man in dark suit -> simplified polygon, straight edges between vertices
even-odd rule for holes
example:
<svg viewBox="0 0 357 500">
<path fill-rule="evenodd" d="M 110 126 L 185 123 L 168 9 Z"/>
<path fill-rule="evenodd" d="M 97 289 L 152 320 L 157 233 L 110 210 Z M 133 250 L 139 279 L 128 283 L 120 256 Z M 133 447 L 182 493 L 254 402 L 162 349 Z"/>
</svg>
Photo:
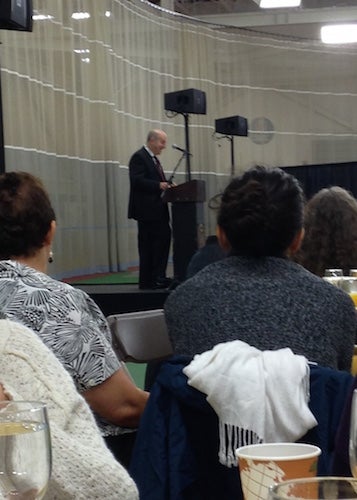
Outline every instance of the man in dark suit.
<svg viewBox="0 0 357 500">
<path fill-rule="evenodd" d="M 133 154 L 129 162 L 130 190 L 128 217 L 137 220 L 138 226 L 139 272 L 139 289 L 156 289 L 169 287 L 170 281 L 166 276 L 166 270 L 170 246 L 171 232 L 168 206 L 162 199 L 162 194 L 171 186 L 167 181 L 161 165 L 157 157 L 166 146 L 167 136 L 164 131 L 155 129 L 148 133 L 146 144 Z"/>
</svg>

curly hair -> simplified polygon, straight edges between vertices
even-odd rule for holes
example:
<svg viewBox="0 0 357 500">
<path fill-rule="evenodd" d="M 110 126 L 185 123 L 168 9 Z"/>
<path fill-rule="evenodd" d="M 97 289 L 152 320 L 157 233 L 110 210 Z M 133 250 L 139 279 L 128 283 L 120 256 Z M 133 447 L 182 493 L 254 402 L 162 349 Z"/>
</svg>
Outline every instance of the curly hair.
<svg viewBox="0 0 357 500">
<path fill-rule="evenodd" d="M 342 269 L 345 275 L 352 268 L 357 268 L 357 200 L 346 190 L 338 186 L 333 186 L 321 190 L 308 201 L 305 208 L 305 236 L 301 247 L 294 260 L 316 275 L 323 276 L 325 269 L 334 268 Z"/>
<path fill-rule="evenodd" d="M 231 253 L 235 255 L 242 255 L 259 257 L 264 256 L 273 256 L 280 257 L 285 255 L 289 246 L 303 225 L 303 216 L 304 198 L 303 191 L 297 179 L 291 175 L 278 168 L 269 169 L 260 165 L 246 171 L 243 175 L 232 180 L 223 193 L 217 219 L 218 224 L 224 231 L 231 246 Z"/>
<path fill-rule="evenodd" d="M 28 173 L 22 172 L 10 172 L 0 175 L 0 260 L 23 256 L 32 256 L 42 247 L 53 220 L 55 220 L 55 214 L 50 202 L 48 195 L 42 183 L 39 179 Z"/>
</svg>

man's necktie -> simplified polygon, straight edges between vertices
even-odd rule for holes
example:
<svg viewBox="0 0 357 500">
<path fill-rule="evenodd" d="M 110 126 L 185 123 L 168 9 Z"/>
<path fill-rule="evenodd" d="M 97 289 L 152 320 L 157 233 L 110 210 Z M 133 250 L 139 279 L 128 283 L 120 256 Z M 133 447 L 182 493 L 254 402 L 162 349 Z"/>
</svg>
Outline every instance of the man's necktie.
<svg viewBox="0 0 357 500">
<path fill-rule="evenodd" d="M 156 156 L 153 157 L 153 158 L 160 176 L 161 180 L 164 182 L 166 182 L 166 180 L 164 172 L 160 162 Z"/>
</svg>

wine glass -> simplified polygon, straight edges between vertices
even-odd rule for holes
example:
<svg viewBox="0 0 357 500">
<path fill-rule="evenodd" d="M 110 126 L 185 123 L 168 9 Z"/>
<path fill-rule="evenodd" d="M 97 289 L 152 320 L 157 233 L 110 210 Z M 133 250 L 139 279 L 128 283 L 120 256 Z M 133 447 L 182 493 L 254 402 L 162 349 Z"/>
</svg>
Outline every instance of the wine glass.
<svg viewBox="0 0 357 500">
<path fill-rule="evenodd" d="M 44 498 L 50 476 L 51 470 L 51 448 L 49 427 L 45 403 L 29 401 L 7 401 L 0 403 L 0 500 L 36 500 Z"/>
<path fill-rule="evenodd" d="M 357 389 L 355 389 L 352 396 L 351 413 L 350 426 L 349 449 L 349 457 L 351 472 L 353 476 L 357 478 Z"/>
<path fill-rule="evenodd" d="M 341 269 L 325 269 L 324 274 L 325 277 L 342 277 L 343 275 L 343 270 Z"/>
<path fill-rule="evenodd" d="M 341 269 L 325 269 L 324 274 L 324 279 L 338 287 L 340 286 L 340 283 L 343 278 L 343 270 Z"/>
<path fill-rule="evenodd" d="M 304 500 L 335 500 L 340 499 L 357 500 L 357 479 L 349 477 L 319 477 L 315 478 L 309 478 L 297 479 L 286 481 L 270 486 L 268 500 L 291 500 L 295 499 Z"/>
</svg>

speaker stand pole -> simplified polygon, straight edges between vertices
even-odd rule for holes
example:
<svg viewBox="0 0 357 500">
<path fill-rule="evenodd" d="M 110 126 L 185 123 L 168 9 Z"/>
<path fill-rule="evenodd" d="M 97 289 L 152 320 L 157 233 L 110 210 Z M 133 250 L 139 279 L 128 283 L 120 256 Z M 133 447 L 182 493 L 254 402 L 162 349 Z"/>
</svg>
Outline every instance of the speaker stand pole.
<svg viewBox="0 0 357 500">
<path fill-rule="evenodd" d="M 186 180 L 187 182 L 191 181 L 191 174 L 190 155 L 189 134 L 189 114 L 184 112 L 183 117 L 184 115 L 185 125 L 185 147 L 188 154 L 186 154 Z"/>
<path fill-rule="evenodd" d="M 5 154 L 4 143 L 3 122 L 3 110 L 2 103 L 1 82 L 1 71 L 0 73 L 0 174 L 5 172 Z"/>
<path fill-rule="evenodd" d="M 234 139 L 233 135 L 231 136 L 227 136 L 227 137 L 231 144 L 231 176 L 234 177 L 235 173 L 235 165 L 234 148 Z"/>
</svg>

